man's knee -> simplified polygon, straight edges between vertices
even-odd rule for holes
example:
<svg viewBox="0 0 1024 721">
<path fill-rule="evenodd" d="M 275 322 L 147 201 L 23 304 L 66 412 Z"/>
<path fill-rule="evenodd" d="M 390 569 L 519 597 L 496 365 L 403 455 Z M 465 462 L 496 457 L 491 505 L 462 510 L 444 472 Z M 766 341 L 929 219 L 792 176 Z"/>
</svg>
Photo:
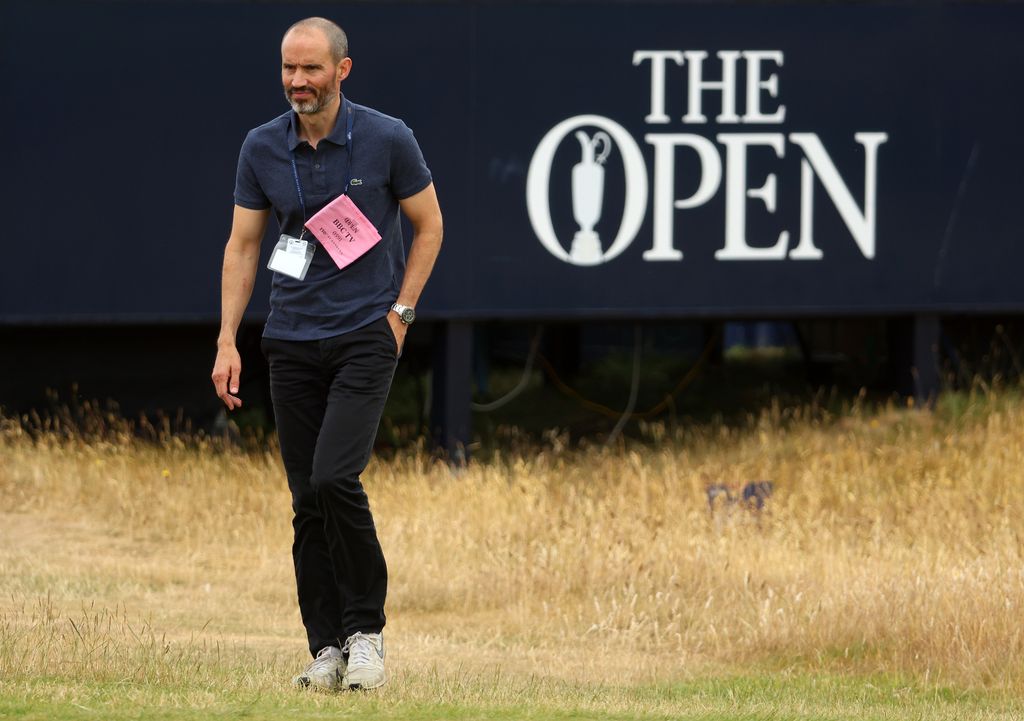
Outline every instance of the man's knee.
<svg viewBox="0 0 1024 721">
<path fill-rule="evenodd" d="M 327 508 L 332 508 L 336 511 L 340 511 L 351 523 L 366 516 L 367 520 L 370 514 L 368 497 L 357 474 L 333 475 L 319 476 L 315 473 L 310 482 L 316 495 L 317 501 L 322 513 L 328 513 Z"/>
<path fill-rule="evenodd" d="M 319 490 L 326 489 L 342 492 L 363 492 L 360 477 L 367 467 L 372 451 L 373 435 L 365 439 L 350 431 L 346 442 L 339 441 L 324 448 L 319 449 L 313 461 L 309 485 Z"/>
<path fill-rule="evenodd" d="M 315 471 L 310 480 L 310 486 L 317 495 L 325 493 L 339 494 L 348 494 L 355 493 L 364 495 L 358 472 L 335 472 L 327 471 L 319 473 Z"/>
<path fill-rule="evenodd" d="M 292 508 L 296 519 L 300 519 L 310 517 L 320 517 L 320 512 L 317 500 L 317 493 L 315 488 L 311 482 L 303 484 L 300 488 L 292 488 Z"/>
</svg>

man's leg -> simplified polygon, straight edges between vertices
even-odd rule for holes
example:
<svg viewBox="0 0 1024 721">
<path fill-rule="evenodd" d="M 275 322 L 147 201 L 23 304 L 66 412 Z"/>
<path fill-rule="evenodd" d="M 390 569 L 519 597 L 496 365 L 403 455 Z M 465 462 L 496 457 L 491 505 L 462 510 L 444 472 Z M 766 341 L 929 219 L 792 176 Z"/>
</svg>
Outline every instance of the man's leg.
<svg viewBox="0 0 1024 721">
<path fill-rule="evenodd" d="M 281 452 L 292 497 L 294 538 L 293 555 L 300 612 L 307 634 L 310 652 L 314 656 L 327 645 L 340 647 L 344 639 L 343 614 L 324 526 L 325 520 L 319 508 L 311 481 L 314 454 L 327 403 L 329 374 L 322 367 L 319 341 L 296 342 L 264 339 L 263 348 L 270 367 L 271 391 Z"/>
<path fill-rule="evenodd" d="M 329 357 L 335 370 L 331 380 L 326 409 L 313 461 L 312 485 L 315 489 L 317 505 L 326 523 L 328 543 L 343 607 L 344 638 L 357 632 L 378 634 L 385 624 L 384 605 L 387 588 L 387 569 L 369 505 L 360 477 L 368 462 L 397 362 L 394 337 L 385 318 L 356 331 L 322 342 L 325 356 Z"/>
</svg>

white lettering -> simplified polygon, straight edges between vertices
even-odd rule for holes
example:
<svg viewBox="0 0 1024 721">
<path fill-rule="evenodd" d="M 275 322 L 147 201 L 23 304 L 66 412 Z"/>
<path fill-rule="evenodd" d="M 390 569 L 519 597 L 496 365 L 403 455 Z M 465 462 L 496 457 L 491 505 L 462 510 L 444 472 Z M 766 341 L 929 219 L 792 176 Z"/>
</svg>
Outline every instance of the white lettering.
<svg viewBox="0 0 1024 721">
<path fill-rule="evenodd" d="M 643 253 L 643 259 L 649 261 L 677 261 L 683 258 L 683 252 L 673 247 L 673 209 L 683 209 L 696 207 L 705 203 L 716 193 L 720 184 L 722 172 L 720 157 L 713 143 L 701 136 L 690 134 L 646 134 L 644 140 L 654 146 L 654 152 L 653 247 Z M 675 149 L 680 146 L 691 147 L 697 152 L 701 162 L 701 174 L 698 189 L 687 199 L 674 199 L 675 171 Z"/>
<path fill-rule="evenodd" d="M 821 251 L 814 246 L 811 228 L 813 197 L 813 177 L 817 175 L 865 258 L 872 259 L 875 253 L 875 232 L 877 177 L 877 148 L 888 139 L 887 133 L 875 132 L 855 133 L 854 139 L 865 148 L 865 174 L 864 209 L 862 213 L 817 135 L 813 133 L 793 133 L 789 135 L 789 140 L 802 148 L 806 158 L 802 166 L 801 179 L 802 210 L 801 215 L 801 237 L 798 246 L 790 253 L 790 257 L 796 259 L 821 259 Z"/>
<path fill-rule="evenodd" d="M 623 253 L 635 240 L 646 220 L 649 185 L 653 181 L 651 246 L 641 254 L 645 262 L 681 261 L 685 254 L 676 245 L 676 211 L 698 208 L 710 202 L 724 185 L 724 245 L 714 252 L 715 260 L 822 260 L 824 253 L 815 243 L 814 206 L 817 178 L 864 258 L 874 259 L 876 250 L 878 148 L 889 139 L 887 132 L 855 132 L 854 137 L 865 155 L 863 203 L 857 201 L 816 133 L 720 133 L 712 137 L 688 133 L 646 133 L 643 140 L 652 147 L 653 173 L 649 176 L 645 156 L 634 137 L 616 121 L 598 115 L 581 115 L 564 120 L 549 131 L 538 145 L 527 172 L 527 208 L 532 227 L 544 247 L 562 261 L 579 266 L 604 264 Z M 785 60 L 782 50 L 673 50 L 639 49 L 632 53 L 633 68 L 649 64 L 650 98 L 645 124 L 662 126 L 679 120 L 675 94 L 683 91 L 685 106 L 682 124 L 732 124 L 761 125 L 786 123 L 787 107 L 780 99 L 780 72 Z M 780 180 L 776 173 L 767 173 L 760 187 L 750 187 L 748 160 L 755 146 L 772 148 L 776 159 L 784 159 L 787 140 L 800 148 L 799 240 L 777 226 L 763 237 L 747 238 L 749 202 L 762 202 L 769 216 L 776 214 L 780 192 L 795 194 L 795 178 Z M 555 195 L 563 198 L 570 189 L 572 215 L 578 230 L 566 223 L 557 236 L 551 219 L 552 173 L 557 153 L 561 175 L 566 155 L 558 148 L 575 133 L 580 155 L 565 186 L 560 184 Z M 621 221 L 612 239 L 613 218 L 603 220 L 606 160 L 617 166 L 616 155 L 621 158 L 625 179 Z M 693 150 L 697 157 L 696 179 L 679 168 L 677 154 L 682 146 Z M 708 91 L 720 94 L 720 105 L 712 96 L 710 109 L 721 108 L 710 122 L 704 106 Z M 705 62 L 713 51 L 721 70 L 717 78 L 713 69 L 705 78 Z M 745 61 L 744 89 L 738 87 L 737 65 Z M 671 82 L 686 83 L 666 99 Z M 737 113 L 740 92 L 746 95 L 742 116 Z M 606 186 L 623 192 L 617 177 Z M 568 218 L 568 208 L 562 208 L 556 217 Z M 668 78 L 673 66 L 686 69 Z M 679 245 L 684 247 L 688 232 L 682 231 Z M 684 156 L 689 169 L 693 156 Z M 759 220 L 753 228 L 765 227 Z"/>
<path fill-rule="evenodd" d="M 798 246 L 790 252 L 789 258 L 799 260 L 819 260 L 823 258 L 823 254 L 821 250 L 814 246 L 813 237 L 813 172 L 807 160 L 803 159 L 801 163 L 801 199 L 800 222 L 800 237 Z"/>
<path fill-rule="evenodd" d="M 672 60 L 678 65 L 682 65 L 684 61 L 683 53 L 679 51 L 638 50 L 633 53 L 632 64 L 638 66 L 647 59 L 651 61 L 651 111 L 645 118 L 645 122 L 651 124 L 666 124 L 670 122 L 670 118 L 665 112 L 665 65 L 667 60 Z"/>
<path fill-rule="evenodd" d="M 747 61 L 747 78 L 746 112 L 743 118 L 743 123 L 783 123 L 785 118 L 785 105 L 780 105 L 776 111 L 769 115 L 763 114 L 760 107 L 761 91 L 766 89 L 772 98 L 778 98 L 778 75 L 774 72 L 765 80 L 761 80 L 761 63 L 764 60 L 773 62 L 781 68 L 784 58 L 782 51 L 745 51 L 741 54 Z"/>
<path fill-rule="evenodd" d="M 769 174 L 764 185 L 756 189 L 748 189 L 746 169 L 747 150 L 750 146 L 763 145 L 772 147 L 779 158 L 785 157 L 785 137 L 781 134 L 719 134 L 715 138 L 726 146 L 726 213 L 725 246 L 714 253 L 717 260 L 779 260 L 785 258 L 789 237 L 788 231 L 783 231 L 773 247 L 752 247 L 747 244 L 745 234 L 747 197 L 763 200 L 769 212 L 774 213 L 776 205 L 776 175 Z"/>
<path fill-rule="evenodd" d="M 721 113 L 715 118 L 718 123 L 739 123 L 740 119 L 736 112 L 736 65 L 741 53 L 737 51 L 726 50 L 717 52 L 717 56 L 722 62 L 722 79 L 718 81 L 703 80 L 703 62 L 709 54 L 704 51 L 687 51 L 683 53 L 688 64 L 688 111 L 682 119 L 684 123 L 707 123 L 707 117 L 702 114 L 702 93 L 706 90 L 720 90 L 722 95 Z"/>
</svg>

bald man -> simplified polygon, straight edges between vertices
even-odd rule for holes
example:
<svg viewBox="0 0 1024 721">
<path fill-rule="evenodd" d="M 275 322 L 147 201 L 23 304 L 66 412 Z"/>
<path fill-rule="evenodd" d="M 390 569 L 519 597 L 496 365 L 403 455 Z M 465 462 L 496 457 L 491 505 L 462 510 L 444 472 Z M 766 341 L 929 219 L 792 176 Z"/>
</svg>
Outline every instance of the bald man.
<svg viewBox="0 0 1024 721">
<path fill-rule="evenodd" d="M 301 687 L 370 689 L 385 684 L 383 627 L 388 570 L 360 475 L 366 467 L 407 330 L 442 243 L 442 220 L 431 176 L 412 131 L 401 121 L 356 103 L 343 96 L 340 86 L 353 70 L 346 35 L 337 24 L 322 18 L 307 18 L 290 27 L 282 40 L 282 83 L 290 110 L 247 134 L 238 159 L 231 234 L 226 246 L 222 278 L 222 321 L 212 378 L 218 395 L 230 410 L 240 407 L 240 361 L 235 334 L 250 298 L 266 226 L 272 210 L 282 233 L 267 264 L 273 273 L 270 309 L 261 344 L 269 365 L 272 400 L 294 514 L 293 555 L 300 611 L 313 661 L 293 681 Z M 304 225 L 325 206 L 340 213 L 352 247 L 370 247 L 348 265 L 337 260 L 329 238 L 314 236 Z M 399 210 L 409 219 L 414 235 L 407 260 L 404 252 Z"/>
</svg>

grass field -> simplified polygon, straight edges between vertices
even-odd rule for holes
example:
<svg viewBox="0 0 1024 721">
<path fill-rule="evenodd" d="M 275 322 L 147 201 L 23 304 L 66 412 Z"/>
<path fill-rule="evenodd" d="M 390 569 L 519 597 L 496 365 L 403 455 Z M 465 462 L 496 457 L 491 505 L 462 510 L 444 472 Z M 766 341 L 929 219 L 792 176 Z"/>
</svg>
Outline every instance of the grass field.
<svg viewBox="0 0 1024 721">
<path fill-rule="evenodd" d="M 945 397 L 934 414 L 891 406 L 831 415 L 815 406 L 771 410 L 737 428 L 714 424 L 671 433 L 654 424 L 626 448 L 573 447 L 556 432 L 541 445 L 504 450 L 458 473 L 415 450 L 373 462 L 364 476 L 391 569 L 388 638 L 391 683 L 376 693 L 296 693 L 287 681 L 307 661 L 290 566 L 290 510 L 280 462 L 273 446 L 244 452 L 207 439 L 160 434 L 155 442 L 139 441 L 114 419 L 84 433 L 7 420 L 0 431 L 0 718 L 77 719 L 335 718 L 370 719 L 1024 719 L 1024 540 L 1024 401 L 1017 392 Z M 772 479 L 776 491 L 761 515 L 734 504 L 709 512 L 705 485 Z"/>
</svg>

